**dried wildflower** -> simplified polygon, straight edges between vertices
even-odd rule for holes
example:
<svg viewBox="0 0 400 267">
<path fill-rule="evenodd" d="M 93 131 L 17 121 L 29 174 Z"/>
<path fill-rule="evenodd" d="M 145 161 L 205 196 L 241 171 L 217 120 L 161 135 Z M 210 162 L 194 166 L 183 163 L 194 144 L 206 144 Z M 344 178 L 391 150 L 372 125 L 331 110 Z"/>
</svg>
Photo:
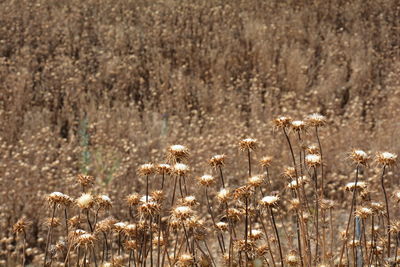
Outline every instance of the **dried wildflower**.
<svg viewBox="0 0 400 267">
<path fill-rule="evenodd" d="M 125 229 L 127 225 L 126 223 L 122 222 L 118 222 L 113 225 L 113 229 L 117 232 L 123 232 Z"/>
<path fill-rule="evenodd" d="M 112 266 L 115 267 L 123 267 L 124 265 L 124 258 L 121 256 L 114 256 L 112 259 Z"/>
<path fill-rule="evenodd" d="M 151 193 L 151 198 L 152 198 L 154 202 L 161 203 L 164 199 L 165 198 L 164 194 L 162 190 L 156 190 Z"/>
<path fill-rule="evenodd" d="M 181 199 L 182 205 L 191 207 L 195 206 L 199 204 L 195 197 L 193 196 L 188 196 L 184 197 L 182 200 Z"/>
<path fill-rule="evenodd" d="M 262 231 L 258 229 L 254 229 L 250 231 L 249 237 L 250 239 L 256 241 L 261 239 L 263 235 Z"/>
<path fill-rule="evenodd" d="M 358 217 L 363 218 L 361 219 L 365 219 L 367 218 L 373 214 L 373 210 L 371 208 L 365 207 L 360 207 L 355 211 L 355 215 Z"/>
<path fill-rule="evenodd" d="M 256 255 L 260 257 L 266 255 L 264 254 L 268 253 L 269 249 L 268 245 L 264 244 L 259 246 L 256 249 Z"/>
<path fill-rule="evenodd" d="M 178 257 L 177 266 L 185 267 L 188 266 L 192 266 L 194 264 L 194 260 L 193 256 L 187 253 L 183 253 Z"/>
<path fill-rule="evenodd" d="M 261 186 L 264 181 L 261 175 L 257 175 L 250 177 L 248 180 L 248 185 L 253 187 L 257 187 Z"/>
<path fill-rule="evenodd" d="M 301 204 L 300 200 L 297 198 L 292 199 L 290 200 L 290 204 L 289 209 L 292 210 L 298 210 L 296 209 L 300 208 Z"/>
<path fill-rule="evenodd" d="M 211 175 L 206 174 L 198 178 L 199 183 L 200 185 L 208 187 L 214 184 L 215 182 L 215 177 L 214 177 Z"/>
<path fill-rule="evenodd" d="M 190 207 L 186 206 L 179 206 L 175 208 L 172 213 L 174 217 L 180 220 L 184 220 L 188 219 L 193 215 L 193 211 Z"/>
<path fill-rule="evenodd" d="M 96 224 L 96 232 L 106 232 L 110 231 L 117 222 L 113 217 L 109 217 L 100 221 Z"/>
<path fill-rule="evenodd" d="M 266 168 L 271 166 L 272 160 L 273 162 L 273 157 L 271 156 L 264 156 L 264 158 L 263 156 L 259 162 L 262 167 L 266 167 Z"/>
<path fill-rule="evenodd" d="M 350 155 L 351 159 L 358 165 L 362 165 L 366 166 L 370 158 L 366 152 L 362 150 L 356 149 L 352 151 Z"/>
<path fill-rule="evenodd" d="M 91 185 L 93 184 L 95 179 L 93 178 L 95 177 L 87 175 L 79 174 L 77 177 L 77 181 L 80 185 L 84 187 L 87 186 Z"/>
<path fill-rule="evenodd" d="M 68 221 L 68 223 L 69 227 L 76 228 L 80 223 L 81 222 L 79 216 L 75 216 L 71 217 Z"/>
<path fill-rule="evenodd" d="M 51 218 L 51 217 L 45 219 L 45 225 L 49 227 L 57 227 L 61 224 L 61 220 L 59 218 L 55 217 Z"/>
<path fill-rule="evenodd" d="M 126 240 L 124 244 L 125 249 L 128 250 L 137 250 L 139 247 L 136 241 L 137 240 Z"/>
<path fill-rule="evenodd" d="M 23 217 L 17 221 L 13 226 L 13 232 L 17 234 L 23 233 L 27 233 L 26 232 L 27 227 L 32 223 L 28 221 Z"/>
<path fill-rule="evenodd" d="M 257 139 L 249 138 L 245 138 L 247 139 L 243 139 L 239 142 L 239 146 L 241 150 L 247 150 L 247 149 L 251 150 L 255 150 L 257 147 Z"/>
<path fill-rule="evenodd" d="M 140 201 L 140 197 L 138 193 L 135 193 L 128 195 L 126 199 L 126 201 L 129 206 L 133 206 L 138 205 Z"/>
<path fill-rule="evenodd" d="M 47 198 L 49 202 L 49 203 L 54 204 L 63 205 L 67 206 L 71 204 L 73 201 L 73 199 L 67 195 L 59 192 L 52 192 Z"/>
<path fill-rule="evenodd" d="M 142 204 L 138 206 L 138 210 L 139 214 L 143 214 L 152 216 L 158 213 L 161 209 L 161 205 L 153 200 L 153 198 L 149 197 L 149 200 L 147 201 L 142 202 Z"/>
<path fill-rule="evenodd" d="M 233 193 L 233 197 L 236 199 L 241 199 L 246 198 L 250 196 L 252 192 L 251 187 L 247 185 L 246 185 L 235 189 Z"/>
<path fill-rule="evenodd" d="M 274 125 L 278 128 L 285 128 L 291 125 L 291 123 L 292 119 L 289 117 L 285 116 L 281 116 L 273 120 Z"/>
<path fill-rule="evenodd" d="M 308 115 L 306 120 L 308 125 L 315 127 L 320 127 L 325 125 L 326 124 L 326 120 L 325 116 L 322 115 L 317 113 L 313 113 L 315 114 Z"/>
<path fill-rule="evenodd" d="M 400 232 L 400 221 L 399 220 L 392 222 L 392 223 L 390 227 L 390 232 L 395 234 L 399 234 Z"/>
<path fill-rule="evenodd" d="M 76 199 L 76 204 L 77 204 L 79 208 L 84 209 L 89 209 L 94 206 L 95 201 L 93 196 L 89 193 L 83 193 L 80 197 Z"/>
<path fill-rule="evenodd" d="M 240 209 L 233 208 L 229 208 L 227 212 L 228 217 L 230 221 L 235 222 L 240 221 L 242 218 L 244 214 L 245 213 L 239 210 Z"/>
<path fill-rule="evenodd" d="M 172 169 L 171 165 L 167 164 L 158 164 L 156 167 L 157 173 L 162 174 L 170 174 L 172 170 Z"/>
<path fill-rule="evenodd" d="M 184 159 L 185 159 L 189 156 L 189 152 L 188 148 L 182 145 L 173 145 L 168 148 L 168 158 L 174 162 L 179 162 Z"/>
<path fill-rule="evenodd" d="M 306 123 L 304 121 L 300 120 L 294 120 L 296 121 L 292 121 L 291 124 L 292 129 L 297 132 L 301 132 L 305 130 L 306 126 Z"/>
<path fill-rule="evenodd" d="M 147 164 L 142 164 L 138 169 L 138 174 L 142 176 L 145 176 L 150 175 L 154 173 L 155 173 L 155 168 L 153 164 L 151 163 L 145 163 Z"/>
<path fill-rule="evenodd" d="M 125 224 L 125 226 L 123 226 L 123 230 L 122 230 L 125 235 L 132 238 L 133 237 L 135 237 L 137 233 L 137 229 L 136 224 Z"/>
<path fill-rule="evenodd" d="M 307 153 L 310 154 L 320 154 L 319 147 L 317 145 L 313 144 L 312 144 L 306 147 L 306 149 Z"/>
<path fill-rule="evenodd" d="M 231 195 L 229 189 L 224 189 L 226 188 L 222 189 L 218 192 L 217 196 L 217 200 L 221 203 L 227 203 L 225 202 L 229 201 Z"/>
<path fill-rule="evenodd" d="M 276 205 L 279 200 L 279 197 L 277 196 L 266 196 L 262 198 L 259 202 L 260 205 L 266 207 Z"/>
<path fill-rule="evenodd" d="M 292 251 L 286 256 L 286 260 L 285 258 L 287 264 L 289 265 L 287 266 L 299 266 L 300 260 L 298 256 Z"/>
<path fill-rule="evenodd" d="M 381 164 L 385 166 L 391 166 L 395 164 L 397 160 L 397 154 L 392 153 L 388 152 L 378 152 L 376 156 L 376 161 Z"/>
<path fill-rule="evenodd" d="M 294 178 L 296 175 L 296 171 L 294 167 L 285 167 L 284 172 L 283 170 L 283 175 L 289 178 Z"/>
<path fill-rule="evenodd" d="M 355 182 L 351 182 L 346 184 L 345 189 L 348 191 L 353 191 L 356 187 L 359 190 L 363 190 L 367 188 L 367 184 L 365 182 L 359 181 L 358 183 L 357 181 L 357 185 Z"/>
<path fill-rule="evenodd" d="M 234 246 L 238 251 L 250 253 L 254 251 L 256 248 L 255 242 L 252 240 L 247 240 L 247 243 L 246 240 L 237 240 L 235 241 L 234 242 Z"/>
<path fill-rule="evenodd" d="M 310 167 L 316 167 L 320 165 L 321 165 L 321 156 L 318 154 L 308 154 L 305 158 L 305 160 L 306 164 Z"/>
<path fill-rule="evenodd" d="M 110 209 L 112 207 L 112 203 L 110 198 L 106 195 L 100 195 L 96 197 L 96 202 L 99 206 L 101 208 L 106 209 Z"/>
<path fill-rule="evenodd" d="M 95 240 L 96 242 L 96 237 L 92 234 L 87 233 L 80 235 L 76 238 L 76 242 L 78 246 L 85 246 L 85 247 L 94 245 Z"/>
<path fill-rule="evenodd" d="M 163 246 L 167 243 L 166 242 L 163 237 L 164 236 L 157 237 L 159 236 L 157 236 L 153 238 L 152 243 L 154 247 L 155 245 L 155 247 L 159 245 L 162 246 Z"/>
<path fill-rule="evenodd" d="M 371 208 L 375 214 L 384 214 L 386 212 L 385 208 L 383 204 L 379 202 L 371 202 L 370 205 Z"/>
<path fill-rule="evenodd" d="M 395 191 L 393 194 L 393 199 L 394 197 L 396 201 L 399 202 L 400 202 L 400 191 Z"/>
<path fill-rule="evenodd" d="M 216 227 L 219 231 L 223 231 L 223 232 L 228 230 L 228 224 L 224 222 L 218 222 L 217 224 L 216 222 Z"/>
<path fill-rule="evenodd" d="M 319 204 L 320 204 L 321 209 L 327 210 L 332 208 L 336 205 L 335 204 L 333 200 L 325 199 L 321 199 Z"/>
<path fill-rule="evenodd" d="M 216 167 L 223 166 L 225 162 L 226 156 L 227 155 L 221 154 L 217 155 L 212 156 L 210 160 L 209 159 L 209 163 L 212 167 Z"/>
<path fill-rule="evenodd" d="M 181 176 L 185 175 L 189 172 L 189 168 L 186 164 L 180 163 L 176 163 L 173 167 L 173 173 L 175 173 L 177 175 Z"/>
</svg>

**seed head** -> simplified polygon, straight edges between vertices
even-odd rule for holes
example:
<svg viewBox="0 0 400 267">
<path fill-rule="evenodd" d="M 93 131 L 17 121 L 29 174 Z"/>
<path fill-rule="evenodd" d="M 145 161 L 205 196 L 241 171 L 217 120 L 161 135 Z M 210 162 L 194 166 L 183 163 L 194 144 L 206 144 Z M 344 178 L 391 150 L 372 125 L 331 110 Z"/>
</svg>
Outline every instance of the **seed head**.
<svg viewBox="0 0 400 267">
<path fill-rule="evenodd" d="M 124 222 L 118 222 L 113 225 L 113 229 L 117 232 L 123 232 L 126 228 L 127 224 Z"/>
<path fill-rule="evenodd" d="M 266 196 L 262 198 L 259 202 L 260 205 L 266 207 L 276 205 L 279 200 L 279 197 L 277 196 Z"/>
<path fill-rule="evenodd" d="M 93 196 L 89 193 L 84 193 L 77 199 L 76 200 L 76 204 L 77 204 L 79 208 L 84 209 L 89 209 L 93 206 L 95 202 Z"/>
<path fill-rule="evenodd" d="M 305 130 L 306 126 L 306 123 L 304 121 L 300 120 L 294 120 L 296 121 L 292 121 L 291 124 L 292 129 L 297 132 L 301 132 Z"/>
<path fill-rule="evenodd" d="M 194 264 L 194 259 L 191 255 L 187 253 L 184 253 L 180 255 L 177 262 L 177 265 L 182 267 L 191 266 Z"/>
<path fill-rule="evenodd" d="M 366 166 L 370 158 L 366 152 L 362 150 L 356 149 L 352 151 L 350 156 L 353 161 L 358 165 L 362 165 Z"/>
<path fill-rule="evenodd" d="M 212 167 L 216 167 L 223 166 L 225 162 L 226 156 L 227 155 L 221 154 L 217 155 L 212 156 L 210 160 L 209 159 L 209 163 Z"/>
<path fill-rule="evenodd" d="M 175 208 L 172 213 L 174 217 L 180 220 L 186 220 L 190 218 L 193 214 L 193 210 L 188 206 L 179 206 Z"/>
<path fill-rule="evenodd" d="M 321 156 L 318 154 L 308 154 L 305 159 L 306 163 L 309 167 L 316 167 L 320 165 L 321 165 Z"/>
<path fill-rule="evenodd" d="M 306 150 L 308 154 L 320 154 L 319 147 L 317 145 L 313 144 L 312 144 L 308 146 L 307 146 Z"/>
<path fill-rule="evenodd" d="M 373 210 L 371 208 L 365 207 L 360 207 L 355 211 L 355 215 L 360 218 L 365 219 L 369 217 L 373 214 Z"/>
<path fill-rule="evenodd" d="M 139 204 L 140 200 L 140 198 L 139 194 L 135 193 L 128 195 L 128 197 L 126 199 L 127 204 L 130 206 L 134 206 Z"/>
<path fill-rule="evenodd" d="M 94 245 L 94 243 L 96 240 L 95 236 L 92 234 L 87 233 L 80 235 L 76 238 L 76 242 L 78 246 L 85 246 L 85 247 Z"/>
<path fill-rule="evenodd" d="M 195 196 L 188 196 L 184 197 L 181 201 L 183 206 L 187 206 L 192 207 L 197 205 L 200 203 L 196 200 Z"/>
<path fill-rule="evenodd" d="M 326 120 L 325 116 L 322 115 L 317 113 L 313 113 L 315 114 L 308 115 L 306 120 L 308 125 L 316 127 L 320 127 L 325 125 L 326 124 Z"/>
<path fill-rule="evenodd" d="M 247 185 L 246 185 L 235 189 L 233 193 L 233 197 L 236 199 L 240 199 L 245 198 L 250 196 L 252 192 L 251 187 Z"/>
<path fill-rule="evenodd" d="M 356 187 L 359 190 L 363 190 L 367 188 L 367 184 L 365 182 L 359 181 L 358 183 L 357 181 L 357 186 L 355 182 L 351 182 L 346 184 L 345 189 L 348 191 L 353 191 Z"/>
<path fill-rule="evenodd" d="M 259 161 L 261 166 L 263 167 L 267 167 L 266 168 L 270 166 L 271 166 L 271 165 L 273 158 L 272 156 L 265 156 Z"/>
<path fill-rule="evenodd" d="M 68 226 L 74 228 L 78 227 L 80 223 L 80 219 L 79 216 L 75 216 L 71 217 L 68 221 Z"/>
<path fill-rule="evenodd" d="M 123 228 L 123 230 L 122 230 L 126 236 L 131 237 L 131 238 L 136 236 L 137 232 L 137 228 L 136 224 L 126 224 Z"/>
<path fill-rule="evenodd" d="M 294 167 L 286 167 L 283 172 L 283 175 L 289 178 L 294 178 L 296 175 L 296 171 Z"/>
<path fill-rule="evenodd" d="M 252 240 L 247 240 L 247 243 L 246 240 L 238 240 L 234 241 L 234 247 L 237 248 L 238 251 L 247 252 L 253 252 L 256 248 L 255 242 Z"/>
<path fill-rule="evenodd" d="M 147 164 L 142 164 L 138 169 L 138 174 L 142 176 L 147 176 L 152 174 L 155 173 L 155 166 L 151 163 L 145 163 Z"/>
<path fill-rule="evenodd" d="M 273 120 L 274 125 L 278 128 L 285 128 L 290 126 L 291 124 L 292 119 L 289 117 L 285 116 L 281 116 Z"/>
<path fill-rule="evenodd" d="M 156 167 L 157 173 L 162 174 L 170 174 L 172 169 L 172 167 L 168 164 L 158 164 Z"/>
<path fill-rule="evenodd" d="M 214 184 L 215 182 L 215 177 L 214 177 L 211 175 L 206 174 L 198 178 L 198 181 L 200 185 L 208 187 Z"/>
<path fill-rule="evenodd" d="M 151 197 L 153 200 L 155 202 L 161 204 L 165 197 L 164 194 L 162 190 L 156 190 L 151 193 Z"/>
<path fill-rule="evenodd" d="M 145 201 L 141 201 L 142 204 L 138 206 L 138 210 L 139 214 L 149 215 L 152 216 L 158 213 L 161 209 L 161 205 L 153 200 L 151 197 L 149 197 L 147 202 Z"/>
<path fill-rule="evenodd" d="M 174 162 L 180 162 L 180 161 L 185 159 L 189 156 L 189 152 L 188 148 L 182 145 L 173 145 L 168 148 L 168 158 Z"/>
<path fill-rule="evenodd" d="M 252 240 L 256 241 L 261 239 L 263 235 L 262 231 L 258 229 L 254 229 L 252 230 L 251 231 L 249 237 Z"/>
<path fill-rule="evenodd" d="M 264 180 L 263 179 L 261 175 L 257 175 L 250 177 L 248 180 L 248 185 L 256 188 L 257 187 L 261 186 Z"/>
<path fill-rule="evenodd" d="M 100 232 L 105 232 L 103 233 L 110 231 L 114 226 L 117 222 L 113 217 L 109 217 L 100 221 L 96 224 L 96 229 L 95 229 L 97 233 Z"/>
<path fill-rule="evenodd" d="M 81 186 L 86 187 L 84 186 L 89 186 L 93 184 L 95 179 L 93 178 L 95 177 L 87 175 L 79 174 L 77 177 L 77 181 Z"/>
<path fill-rule="evenodd" d="M 177 175 L 181 176 L 185 175 L 189 172 L 189 168 L 186 164 L 180 163 L 176 163 L 173 167 L 173 172 Z"/>
<path fill-rule="evenodd" d="M 25 233 L 27 228 L 31 223 L 32 222 L 27 221 L 26 218 L 23 217 L 17 221 L 13 226 L 13 232 L 17 234 L 24 233 Z"/>
<path fill-rule="evenodd" d="M 55 217 L 51 218 L 52 217 L 49 217 L 45 219 L 45 225 L 49 226 L 47 227 L 53 227 L 51 228 L 57 227 L 61 224 L 61 220 L 59 218 Z"/>
<path fill-rule="evenodd" d="M 221 189 L 218 193 L 217 196 L 217 200 L 221 203 L 225 203 L 229 201 L 230 197 L 230 195 L 231 195 L 229 190 L 224 188 L 225 189 Z"/>
<path fill-rule="evenodd" d="M 136 241 L 137 240 L 126 240 L 124 246 L 126 250 L 134 250 L 138 249 L 138 245 Z"/>
<path fill-rule="evenodd" d="M 371 202 L 370 205 L 371 209 L 373 210 L 374 214 L 383 214 L 387 211 L 385 211 L 385 207 L 382 203 L 378 202 Z"/>
<path fill-rule="evenodd" d="M 218 230 L 223 232 L 228 230 L 228 224 L 224 222 L 218 222 L 217 224 L 216 222 L 216 227 Z"/>
<path fill-rule="evenodd" d="M 286 257 L 286 261 L 288 265 L 289 266 L 299 266 L 299 258 L 294 252 L 290 252 Z"/>
<path fill-rule="evenodd" d="M 376 161 L 381 164 L 385 166 L 391 166 L 395 164 L 397 160 L 397 154 L 392 153 L 388 152 L 378 152 L 376 156 Z"/>
<path fill-rule="evenodd" d="M 70 205 L 73 201 L 73 199 L 67 195 L 59 192 L 52 192 L 47 198 L 50 204 L 64 205 L 66 206 Z"/>
<path fill-rule="evenodd" d="M 257 139 L 249 138 L 245 138 L 247 139 L 243 139 L 239 142 L 239 146 L 241 150 L 254 150 L 256 149 L 258 145 L 257 143 Z"/>
<path fill-rule="evenodd" d="M 102 208 L 106 210 L 111 208 L 112 207 L 112 203 L 110 198 L 106 195 L 98 195 L 96 199 L 96 203 L 98 204 L 100 208 Z"/>
</svg>

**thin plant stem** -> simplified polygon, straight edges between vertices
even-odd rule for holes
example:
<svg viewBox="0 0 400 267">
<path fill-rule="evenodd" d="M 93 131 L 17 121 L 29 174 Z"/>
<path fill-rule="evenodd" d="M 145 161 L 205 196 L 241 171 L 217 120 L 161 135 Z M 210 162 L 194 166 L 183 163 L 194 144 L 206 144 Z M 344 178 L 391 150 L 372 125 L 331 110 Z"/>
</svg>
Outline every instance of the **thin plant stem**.
<svg viewBox="0 0 400 267">
<path fill-rule="evenodd" d="M 381 178 L 381 184 L 382 190 L 384 194 L 386 208 L 387 224 L 387 230 L 386 228 L 387 234 L 387 243 L 388 248 L 387 250 L 388 258 L 390 258 L 391 242 L 391 233 L 390 228 L 391 224 L 390 219 L 389 206 L 387 194 L 384 183 L 384 179 L 386 168 L 387 165 L 384 165 L 383 168 Z"/>
<path fill-rule="evenodd" d="M 276 224 L 276 223 L 273 210 L 271 206 L 269 208 L 271 217 L 271 221 L 274 228 L 275 233 L 277 240 L 280 258 L 281 263 L 281 267 L 284 267 L 283 253 L 282 252 L 281 243 L 278 231 Z"/>
<path fill-rule="evenodd" d="M 48 231 L 46 244 L 45 253 L 44 262 L 43 266 L 46 267 L 48 252 L 49 245 L 52 232 L 52 227 L 55 214 L 56 208 L 56 203 L 54 203 L 53 206 L 52 216 L 51 219 Z"/>
</svg>

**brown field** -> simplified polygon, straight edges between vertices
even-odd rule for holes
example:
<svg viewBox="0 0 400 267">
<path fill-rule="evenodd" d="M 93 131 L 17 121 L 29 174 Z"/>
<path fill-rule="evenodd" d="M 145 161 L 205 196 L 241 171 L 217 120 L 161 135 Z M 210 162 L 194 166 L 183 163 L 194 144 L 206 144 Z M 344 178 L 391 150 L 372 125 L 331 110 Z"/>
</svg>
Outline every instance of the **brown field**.
<svg viewBox="0 0 400 267">
<path fill-rule="evenodd" d="M 313 1 L 211 0 L 205 1 L 79 0 L 2 0 L 0 6 L 0 266 L 303 266 L 395 266 L 400 257 L 399 177 L 396 154 L 400 152 L 400 3 L 396 0 L 319 0 Z M 222 177 L 231 194 L 221 196 Z M 226 154 L 222 166 L 217 158 L 210 162 L 212 156 Z"/>
</svg>

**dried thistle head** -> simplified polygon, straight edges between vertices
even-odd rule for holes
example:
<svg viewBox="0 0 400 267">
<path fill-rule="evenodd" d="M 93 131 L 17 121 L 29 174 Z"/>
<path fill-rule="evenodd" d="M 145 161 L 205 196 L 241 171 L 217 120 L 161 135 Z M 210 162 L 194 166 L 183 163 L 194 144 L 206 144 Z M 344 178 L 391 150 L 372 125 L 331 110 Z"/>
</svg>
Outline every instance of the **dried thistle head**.
<svg viewBox="0 0 400 267">
<path fill-rule="evenodd" d="M 27 229 L 30 224 L 31 226 L 31 222 L 27 221 L 25 217 L 21 217 L 13 226 L 13 229 L 12 229 L 14 233 L 18 234 L 22 233 L 26 233 L 26 229 Z"/>
<path fill-rule="evenodd" d="M 130 206 L 135 206 L 139 204 L 140 200 L 140 195 L 138 193 L 135 193 L 128 195 L 126 199 L 127 204 Z"/>
<path fill-rule="evenodd" d="M 366 152 L 362 150 L 358 149 L 354 149 L 350 154 L 350 158 L 358 165 L 362 165 L 367 166 L 368 162 L 370 158 Z"/>
<path fill-rule="evenodd" d="M 239 146 L 241 150 L 255 150 L 257 148 L 258 144 L 258 143 L 257 139 L 249 138 L 244 138 L 246 139 L 242 139 L 239 143 Z"/>
<path fill-rule="evenodd" d="M 400 232 L 400 222 L 399 220 L 395 220 L 397 221 L 392 222 L 390 228 L 390 232 L 394 234 L 399 234 Z"/>
<path fill-rule="evenodd" d="M 277 205 L 278 201 L 279 201 L 279 197 L 277 196 L 266 196 L 262 198 L 259 202 L 259 204 L 263 207 L 270 207 L 276 205 Z"/>
<path fill-rule="evenodd" d="M 83 246 L 87 247 L 89 246 L 93 246 L 96 239 L 95 235 L 88 233 L 84 233 L 86 234 L 79 235 L 76 239 L 76 244 L 79 246 Z"/>
<path fill-rule="evenodd" d="M 320 201 L 320 205 L 321 209 L 327 210 L 333 208 L 334 208 L 335 204 L 333 200 L 327 199 L 321 199 Z"/>
<path fill-rule="evenodd" d="M 59 226 L 61 224 L 61 220 L 59 218 L 55 217 L 51 218 L 53 217 L 50 217 L 46 218 L 44 223 L 46 226 L 54 228 Z"/>
<path fill-rule="evenodd" d="M 98 222 L 96 225 L 95 231 L 98 232 L 109 232 L 113 227 L 115 223 L 117 223 L 116 219 L 112 217 L 108 217 Z"/>
<path fill-rule="evenodd" d="M 112 226 L 113 230 L 115 230 L 117 232 L 123 232 L 125 229 L 127 225 L 127 223 L 123 222 L 116 222 L 118 223 L 114 223 L 113 228 Z"/>
<path fill-rule="evenodd" d="M 267 244 L 263 244 L 259 246 L 256 249 L 256 255 L 260 257 L 261 257 L 268 253 L 269 249 L 268 245 Z"/>
<path fill-rule="evenodd" d="M 316 167 L 322 164 L 321 160 L 321 156 L 318 154 L 308 154 L 305 158 L 305 160 L 306 164 L 310 167 Z"/>
<path fill-rule="evenodd" d="M 173 173 L 179 176 L 183 176 L 187 174 L 189 172 L 189 168 L 186 164 L 180 163 L 176 163 L 173 167 Z"/>
<path fill-rule="evenodd" d="M 192 207 L 197 205 L 200 203 L 196 200 L 195 196 L 190 195 L 192 196 L 187 196 L 182 199 L 181 198 L 181 202 L 183 206 L 187 206 Z"/>
<path fill-rule="evenodd" d="M 80 175 L 77 175 L 77 181 L 82 187 L 86 187 L 94 184 L 94 180 L 95 180 L 93 176 L 86 175 L 82 174 L 78 174 Z"/>
<path fill-rule="evenodd" d="M 218 222 L 217 224 L 216 222 L 216 227 L 219 231 L 224 232 L 228 231 L 229 227 L 228 229 L 228 224 L 225 222 Z"/>
<path fill-rule="evenodd" d="M 385 207 L 382 203 L 378 202 L 371 202 L 370 204 L 370 208 L 373 210 L 374 214 L 384 214 L 386 212 Z"/>
<path fill-rule="evenodd" d="M 81 220 L 79 216 L 74 216 L 69 219 L 68 220 L 68 226 L 74 228 L 78 227 L 81 222 Z"/>
<path fill-rule="evenodd" d="M 140 214 L 153 216 L 159 213 L 161 209 L 161 205 L 153 200 L 154 199 L 150 197 L 149 196 L 148 201 L 141 201 L 141 203 L 138 207 L 138 213 Z"/>
<path fill-rule="evenodd" d="M 233 197 L 236 199 L 240 199 L 247 198 L 252 194 L 252 190 L 250 186 L 249 185 L 246 185 L 239 187 L 235 189 L 233 193 Z"/>
<path fill-rule="evenodd" d="M 263 236 L 263 234 L 261 230 L 257 229 L 252 229 L 249 235 L 249 238 L 254 241 L 260 240 Z"/>
<path fill-rule="evenodd" d="M 231 196 L 231 194 L 229 190 L 230 189 L 223 188 L 225 189 L 221 189 L 218 193 L 217 196 L 217 200 L 221 203 L 227 203 L 229 200 Z"/>
<path fill-rule="evenodd" d="M 285 260 L 289 267 L 290 266 L 299 266 L 300 260 L 297 254 L 293 251 L 292 251 L 287 255 Z"/>
<path fill-rule="evenodd" d="M 76 203 L 79 208 L 82 209 L 88 209 L 92 208 L 95 203 L 95 200 L 92 194 L 88 193 L 83 193 L 80 197 L 76 199 Z"/>
<path fill-rule="evenodd" d="M 155 173 L 156 170 L 155 167 L 152 163 L 148 163 L 144 164 L 141 164 L 143 165 L 139 166 L 138 170 L 138 174 L 142 176 L 147 176 Z"/>
<path fill-rule="evenodd" d="M 254 241 L 252 240 L 244 240 L 241 239 L 239 240 L 234 241 L 234 246 L 238 251 L 242 252 L 251 253 L 256 249 L 256 245 Z"/>
<path fill-rule="evenodd" d="M 123 226 L 123 230 L 122 230 L 125 235 L 132 238 L 136 236 L 137 232 L 138 232 L 136 224 L 125 224 L 125 226 Z"/>
<path fill-rule="evenodd" d="M 308 116 L 307 115 L 306 121 L 308 125 L 315 127 L 320 127 L 325 125 L 326 124 L 326 120 L 325 116 L 322 115 L 317 113 L 315 113 Z"/>
<path fill-rule="evenodd" d="M 193 217 L 194 211 L 188 206 L 179 206 L 175 208 L 174 208 L 172 212 L 172 215 L 179 220 L 183 221 L 189 219 L 192 215 Z"/>
<path fill-rule="evenodd" d="M 317 145 L 313 144 L 309 145 L 306 148 L 307 153 L 310 154 L 320 154 L 319 147 Z"/>
<path fill-rule="evenodd" d="M 157 190 L 152 192 L 151 193 L 151 198 L 152 198 L 154 202 L 159 203 L 159 204 L 162 203 L 165 198 L 164 192 L 161 190 Z"/>
<path fill-rule="evenodd" d="M 156 169 L 157 173 L 162 174 L 170 174 L 172 170 L 172 169 L 171 165 L 167 164 L 158 164 L 156 167 Z"/>
<path fill-rule="evenodd" d="M 273 122 L 275 126 L 275 127 L 280 128 L 285 128 L 290 126 L 291 124 L 292 118 L 285 116 L 279 116 L 279 117 L 273 120 Z"/>
<path fill-rule="evenodd" d="M 200 185 L 208 187 L 214 184 L 215 184 L 215 177 L 211 175 L 206 174 L 202 176 L 197 178 L 198 181 Z"/>
<path fill-rule="evenodd" d="M 183 253 L 178 257 L 177 266 L 185 267 L 187 266 L 191 266 L 193 265 L 195 261 L 192 255 L 187 253 Z"/>
<path fill-rule="evenodd" d="M 306 123 L 304 121 L 300 120 L 296 120 L 291 122 L 291 127 L 294 131 L 299 132 L 303 132 L 306 128 Z"/>
<path fill-rule="evenodd" d="M 60 192 L 52 192 L 47 198 L 47 199 L 51 205 L 52 204 L 68 206 L 73 202 L 73 199 L 67 195 Z"/>
<path fill-rule="evenodd" d="M 168 149 L 168 158 L 173 162 L 179 162 L 189 157 L 189 150 L 186 146 L 180 145 L 171 145 Z"/>
<path fill-rule="evenodd" d="M 365 219 L 369 217 L 373 214 L 373 210 L 371 208 L 367 207 L 359 207 L 355 212 L 355 216 L 360 217 L 360 218 Z"/>
<path fill-rule="evenodd" d="M 112 262 L 111 262 L 113 267 L 123 267 L 124 265 L 124 258 L 121 256 L 115 256 L 112 258 Z"/>
<path fill-rule="evenodd" d="M 253 187 L 255 188 L 261 186 L 263 184 L 264 180 L 262 176 L 263 175 L 257 175 L 253 176 L 249 178 L 247 183 L 248 185 Z"/>
<path fill-rule="evenodd" d="M 100 195 L 95 198 L 95 202 L 99 205 L 100 208 L 107 210 L 111 208 L 112 207 L 112 203 L 110 198 L 106 195 Z"/>
<path fill-rule="evenodd" d="M 299 199 L 297 198 L 293 198 L 295 199 L 291 199 L 290 202 L 289 210 L 296 210 L 300 208 L 301 207 L 301 203 Z"/>
<path fill-rule="evenodd" d="M 273 160 L 273 157 L 271 156 L 264 156 L 264 158 L 263 156 L 259 162 L 261 166 L 266 168 L 270 167 Z"/>
<path fill-rule="evenodd" d="M 380 164 L 384 166 L 391 166 L 395 164 L 397 160 L 397 154 L 392 153 L 388 152 L 378 152 L 376 155 L 376 161 Z"/>
<path fill-rule="evenodd" d="M 367 184 L 365 182 L 359 181 L 357 183 L 353 182 L 347 183 L 345 186 L 345 190 L 348 191 L 353 191 L 355 189 L 361 190 L 365 190 L 367 188 Z"/>
<path fill-rule="evenodd" d="M 126 240 L 124 244 L 125 249 L 128 250 L 137 250 L 139 247 L 136 240 Z"/>
<path fill-rule="evenodd" d="M 210 160 L 209 159 L 209 164 L 213 167 L 217 167 L 225 165 L 224 164 L 226 159 L 226 155 L 224 154 L 218 154 L 220 155 L 216 155 L 212 156 Z"/>
</svg>

